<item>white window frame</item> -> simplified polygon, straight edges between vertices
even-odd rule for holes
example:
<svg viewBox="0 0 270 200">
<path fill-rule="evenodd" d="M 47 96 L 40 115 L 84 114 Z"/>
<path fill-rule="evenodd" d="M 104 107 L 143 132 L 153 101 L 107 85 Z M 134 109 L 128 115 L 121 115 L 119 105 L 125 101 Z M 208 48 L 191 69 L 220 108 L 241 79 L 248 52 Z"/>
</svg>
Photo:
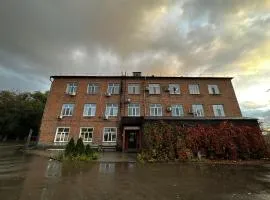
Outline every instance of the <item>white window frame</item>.
<svg viewBox="0 0 270 200">
<path fill-rule="evenodd" d="M 209 94 L 215 95 L 220 94 L 219 88 L 218 85 L 208 85 L 208 88 Z"/>
<path fill-rule="evenodd" d="M 72 103 L 65 103 L 67 104 L 63 104 L 62 107 L 61 112 L 61 116 L 72 116 L 74 112 L 74 107 L 76 106 Z"/>
<path fill-rule="evenodd" d="M 99 90 L 99 85 L 96 83 L 88 83 L 87 92 L 87 94 L 97 94 Z"/>
<path fill-rule="evenodd" d="M 128 104 L 128 116 L 140 116 L 140 104 L 138 103 L 132 103 Z"/>
<path fill-rule="evenodd" d="M 119 108 L 118 104 L 111 103 L 107 103 L 106 106 L 105 115 L 109 117 L 117 117 L 118 115 Z"/>
<path fill-rule="evenodd" d="M 224 106 L 225 105 L 219 104 L 214 104 L 216 105 L 212 105 L 215 118 L 216 117 L 225 117 Z"/>
<path fill-rule="evenodd" d="M 204 117 L 205 116 L 204 113 L 204 109 L 202 104 L 193 104 L 192 107 L 192 111 L 194 116 L 197 117 Z"/>
<path fill-rule="evenodd" d="M 67 143 L 69 141 L 70 127 L 57 127 L 56 130 L 54 141 L 56 143 Z M 59 137 L 57 137 L 59 130 L 60 129 L 68 129 L 68 130 L 67 134 L 68 133 L 67 138 L 65 133 L 67 132 L 64 132 L 64 130 L 60 132 L 60 139 L 59 141 L 55 140 Z M 63 136 L 64 134 L 64 138 Z"/>
<path fill-rule="evenodd" d="M 117 141 L 117 127 L 104 127 L 103 132 L 103 142 L 112 143 L 116 143 Z M 105 141 L 105 131 L 106 129 L 115 129 L 115 132 L 111 132 L 111 130 L 109 132 L 110 136 L 109 137 L 111 140 L 107 141 Z M 115 133 L 115 140 L 112 140 L 112 137 L 113 139 L 112 134 L 113 133 Z"/>
<path fill-rule="evenodd" d="M 177 117 L 184 116 L 184 110 L 183 105 L 179 104 L 175 104 L 171 106 L 172 110 L 171 112 L 173 117 L 174 116 Z"/>
<path fill-rule="evenodd" d="M 160 84 L 150 84 L 148 85 L 149 87 L 149 94 L 160 94 Z"/>
<path fill-rule="evenodd" d="M 181 93 L 180 89 L 180 85 L 178 84 L 169 84 L 169 88 L 167 89 L 169 89 L 169 93 L 172 94 L 180 94 Z"/>
<path fill-rule="evenodd" d="M 120 92 L 120 84 L 118 83 L 108 83 L 107 93 L 112 94 L 119 94 Z"/>
<path fill-rule="evenodd" d="M 140 94 L 140 84 L 136 83 L 129 83 L 128 86 L 128 94 Z"/>
<path fill-rule="evenodd" d="M 150 116 L 162 116 L 162 105 L 160 104 L 150 104 Z"/>
<path fill-rule="evenodd" d="M 83 142 L 92 142 L 93 140 L 94 128 L 92 127 L 80 127 L 80 131 L 79 138 L 82 138 L 83 139 Z M 91 137 L 86 138 L 85 135 L 85 133 L 87 133 L 89 137 L 90 132 L 91 133 Z M 82 137 L 82 135 L 83 131 L 81 130 L 86 129 L 87 129 L 87 131 L 84 132 L 84 136 Z M 88 129 L 92 129 L 92 131 L 90 131 L 92 132 L 88 131 Z"/>
<path fill-rule="evenodd" d="M 199 84 L 189 84 L 189 93 L 194 95 L 199 94 L 200 94 L 200 88 Z"/>
<path fill-rule="evenodd" d="M 83 116 L 88 117 L 95 116 L 96 114 L 96 104 L 94 103 L 86 103 L 88 104 L 84 104 L 84 107 Z M 90 111 L 90 116 L 89 113 L 89 109 Z"/>
<path fill-rule="evenodd" d="M 66 92 L 66 94 L 76 94 L 77 93 L 77 89 L 78 85 L 76 82 L 71 82 L 73 83 L 67 83 Z"/>
</svg>

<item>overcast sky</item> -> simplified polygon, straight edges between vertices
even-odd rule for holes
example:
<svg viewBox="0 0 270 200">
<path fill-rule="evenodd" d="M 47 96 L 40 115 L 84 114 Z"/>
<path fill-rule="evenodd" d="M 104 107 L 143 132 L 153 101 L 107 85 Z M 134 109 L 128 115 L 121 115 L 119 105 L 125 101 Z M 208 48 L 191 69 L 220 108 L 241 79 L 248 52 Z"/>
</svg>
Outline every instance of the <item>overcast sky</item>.
<svg viewBox="0 0 270 200">
<path fill-rule="evenodd" d="M 26 0 L 22 1 L 14 0 L 0 0 L 0 89 L 8 89 L 24 91 L 43 90 L 49 90 L 49 76 L 57 74 L 119 74 L 123 72 L 141 71 L 145 74 L 168 75 L 197 75 L 234 76 L 233 84 L 244 115 L 258 117 L 269 123 L 270 119 L 270 89 L 270 61 L 270 0 L 127 0 Z"/>
</svg>

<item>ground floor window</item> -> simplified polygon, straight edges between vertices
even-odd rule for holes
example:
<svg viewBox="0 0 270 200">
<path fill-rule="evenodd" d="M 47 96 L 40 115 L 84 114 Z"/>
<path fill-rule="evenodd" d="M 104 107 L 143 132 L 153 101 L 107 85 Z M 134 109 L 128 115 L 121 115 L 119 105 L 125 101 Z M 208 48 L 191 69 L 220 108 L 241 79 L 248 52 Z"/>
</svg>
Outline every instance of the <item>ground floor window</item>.
<svg viewBox="0 0 270 200">
<path fill-rule="evenodd" d="M 104 128 L 103 138 L 103 142 L 116 142 L 117 128 L 113 127 L 114 128 L 105 127 L 107 128 Z"/>
<path fill-rule="evenodd" d="M 80 130 L 80 136 L 83 140 L 83 142 L 92 142 L 93 132 L 94 128 L 90 127 L 82 127 Z"/>
<path fill-rule="evenodd" d="M 70 129 L 69 127 L 58 127 L 56 133 L 54 142 L 68 142 L 69 135 Z"/>
</svg>

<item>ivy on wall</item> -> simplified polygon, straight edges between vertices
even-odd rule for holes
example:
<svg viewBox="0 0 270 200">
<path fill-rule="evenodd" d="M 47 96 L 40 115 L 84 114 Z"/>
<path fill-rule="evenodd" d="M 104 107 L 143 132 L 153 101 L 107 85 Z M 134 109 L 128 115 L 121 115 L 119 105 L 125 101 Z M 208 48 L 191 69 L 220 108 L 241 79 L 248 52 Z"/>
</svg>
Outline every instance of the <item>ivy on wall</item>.
<svg viewBox="0 0 270 200">
<path fill-rule="evenodd" d="M 256 124 L 252 125 L 237 125 L 227 122 L 223 122 L 217 125 L 205 125 L 201 124 L 191 127 L 186 127 L 179 123 L 175 122 L 154 121 L 145 123 L 144 127 L 143 144 L 143 148 L 140 155 L 144 160 L 153 161 L 167 161 L 177 159 L 185 160 L 191 158 L 199 152 L 207 158 L 214 159 L 228 159 L 232 160 L 241 159 L 259 159 L 263 157 L 267 154 L 267 148 L 260 129 Z"/>
</svg>

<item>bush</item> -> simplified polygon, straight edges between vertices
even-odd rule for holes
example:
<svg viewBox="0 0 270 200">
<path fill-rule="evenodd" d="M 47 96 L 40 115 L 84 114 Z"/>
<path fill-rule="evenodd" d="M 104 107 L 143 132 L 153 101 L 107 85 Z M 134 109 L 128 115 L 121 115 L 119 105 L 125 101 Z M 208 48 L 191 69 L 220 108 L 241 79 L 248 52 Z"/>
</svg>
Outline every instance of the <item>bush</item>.
<svg viewBox="0 0 270 200">
<path fill-rule="evenodd" d="M 267 148 L 260 129 L 256 124 L 249 126 L 239 125 L 235 125 L 231 123 L 225 122 L 213 125 L 204 125 L 200 124 L 192 127 L 184 127 L 176 122 L 174 123 L 166 123 L 162 121 L 156 122 L 149 122 L 144 125 L 144 134 L 142 151 L 138 158 L 139 160 L 154 161 L 165 161 L 177 159 L 183 160 L 192 159 L 192 155 L 197 155 L 198 151 L 203 151 L 206 158 L 215 159 L 228 159 L 232 160 L 243 159 L 260 159 L 267 155 Z"/>
<path fill-rule="evenodd" d="M 89 156 L 93 154 L 93 151 L 90 145 L 88 143 L 85 148 L 85 154 Z"/>
<path fill-rule="evenodd" d="M 98 158 L 98 154 L 92 150 L 90 145 L 89 144 L 85 147 L 83 142 L 81 138 L 78 139 L 76 144 L 76 146 L 73 138 L 71 138 L 65 149 L 65 151 L 64 155 L 59 156 L 55 159 L 61 160 L 74 161 L 86 161 L 97 160 Z"/>
<path fill-rule="evenodd" d="M 81 155 L 85 154 L 85 148 L 82 138 L 80 138 L 77 140 L 76 149 L 76 155 Z"/>
<path fill-rule="evenodd" d="M 65 151 L 65 156 L 73 155 L 77 154 L 76 153 L 75 143 L 73 138 L 72 137 L 66 146 Z"/>
</svg>

